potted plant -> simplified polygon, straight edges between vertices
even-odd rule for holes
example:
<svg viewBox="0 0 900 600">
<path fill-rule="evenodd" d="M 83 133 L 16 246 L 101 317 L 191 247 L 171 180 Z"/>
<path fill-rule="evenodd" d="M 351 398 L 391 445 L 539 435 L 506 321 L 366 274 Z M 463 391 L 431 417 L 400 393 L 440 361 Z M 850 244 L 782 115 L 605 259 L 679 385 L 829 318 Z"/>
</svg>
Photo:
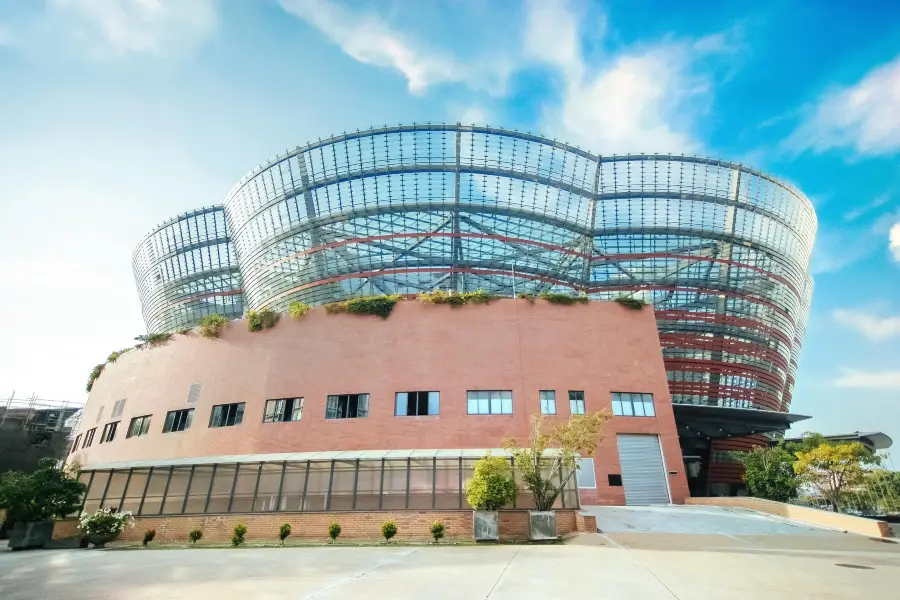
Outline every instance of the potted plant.
<svg viewBox="0 0 900 600">
<path fill-rule="evenodd" d="M 473 536 L 476 541 L 495 541 L 499 539 L 499 519 L 498 510 L 514 500 L 516 493 L 516 486 L 508 460 L 501 457 L 488 455 L 475 462 L 473 477 L 466 483 L 466 494 L 467 502 L 474 508 L 473 521 Z"/>
<path fill-rule="evenodd" d="M 515 439 L 504 440 L 503 447 L 513 456 L 515 469 L 521 473 L 523 486 L 532 492 L 536 509 L 529 512 L 530 540 L 557 540 L 556 517 L 552 507 L 570 479 L 574 476 L 579 465 L 578 458 L 592 456 L 601 437 L 603 427 L 610 417 L 606 410 L 594 413 L 572 416 L 567 422 L 556 425 L 545 431 L 543 416 L 533 418 L 531 434 L 527 445 L 521 447 Z"/>
<path fill-rule="evenodd" d="M 86 486 L 75 479 L 77 464 L 66 470 L 57 468 L 55 459 L 46 458 L 39 460 L 38 469 L 29 474 L 15 471 L 10 471 L 0 477 L 0 508 L 5 509 L 8 521 L 15 524 L 9 533 L 9 547 L 15 550 L 39 547 L 43 547 L 52 537 L 54 517 L 61 518 L 78 510 L 81 504 L 81 499 L 86 490 Z"/>
<path fill-rule="evenodd" d="M 132 514 L 129 510 L 120 512 L 115 508 L 99 508 L 94 514 L 81 516 L 79 528 L 95 548 L 103 548 L 105 544 L 116 539 L 127 524 L 134 526 Z"/>
</svg>

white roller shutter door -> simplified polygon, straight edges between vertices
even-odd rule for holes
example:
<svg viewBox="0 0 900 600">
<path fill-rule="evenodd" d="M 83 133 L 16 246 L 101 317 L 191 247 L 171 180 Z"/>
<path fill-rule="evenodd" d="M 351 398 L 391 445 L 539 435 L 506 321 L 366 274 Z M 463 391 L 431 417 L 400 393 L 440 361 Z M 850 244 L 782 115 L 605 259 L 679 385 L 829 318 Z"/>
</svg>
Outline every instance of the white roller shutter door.
<svg viewBox="0 0 900 600">
<path fill-rule="evenodd" d="M 621 475 L 625 493 L 626 505 L 668 504 L 670 500 L 658 435 L 618 434 L 617 441 L 621 470 Z"/>
</svg>

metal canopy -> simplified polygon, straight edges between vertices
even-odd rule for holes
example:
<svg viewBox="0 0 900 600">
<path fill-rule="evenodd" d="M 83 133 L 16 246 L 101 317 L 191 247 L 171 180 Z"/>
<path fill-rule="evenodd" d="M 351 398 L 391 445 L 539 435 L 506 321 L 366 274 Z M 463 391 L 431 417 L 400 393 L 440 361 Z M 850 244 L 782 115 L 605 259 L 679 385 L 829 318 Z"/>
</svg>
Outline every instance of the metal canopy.
<svg viewBox="0 0 900 600">
<path fill-rule="evenodd" d="M 709 440 L 752 435 L 784 430 L 790 428 L 793 423 L 811 418 L 809 416 L 773 411 L 715 406 L 686 404 L 672 404 L 679 436 L 684 443 L 694 439 L 705 443 Z"/>
</svg>

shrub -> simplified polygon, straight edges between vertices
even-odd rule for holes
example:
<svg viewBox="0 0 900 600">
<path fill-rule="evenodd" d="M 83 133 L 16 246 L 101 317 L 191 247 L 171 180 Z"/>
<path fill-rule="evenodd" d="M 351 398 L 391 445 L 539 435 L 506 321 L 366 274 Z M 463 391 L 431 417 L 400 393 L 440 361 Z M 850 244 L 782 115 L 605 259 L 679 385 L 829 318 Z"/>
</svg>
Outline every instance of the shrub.
<svg viewBox="0 0 900 600">
<path fill-rule="evenodd" d="M 340 524 L 336 521 L 332 521 L 329 525 L 328 532 L 333 544 L 341 533 L 341 528 Z"/>
<path fill-rule="evenodd" d="M 395 305 L 403 299 L 398 293 L 393 295 L 374 296 L 354 298 L 324 305 L 326 312 L 330 314 L 342 313 L 346 313 L 362 315 L 374 315 L 379 316 L 385 319 L 390 315 Z"/>
<path fill-rule="evenodd" d="M 178 330 L 178 333 L 181 335 L 186 335 L 192 330 L 189 328 L 186 328 Z"/>
<path fill-rule="evenodd" d="M 88 381 L 86 385 L 86 391 L 91 392 L 93 385 L 102 372 L 105 366 L 105 362 L 104 364 L 99 364 L 94 367 L 89 377 Z"/>
<path fill-rule="evenodd" d="M 128 511 L 117 512 L 117 509 L 111 507 L 109 508 L 100 508 L 94 513 L 89 515 L 85 515 L 80 518 L 79 528 L 84 535 L 103 536 L 120 533 L 124 529 L 125 525 L 129 524 L 133 527 L 133 520 L 132 513 Z"/>
<path fill-rule="evenodd" d="M 259 331 L 263 330 L 262 320 L 258 312 L 254 310 L 249 310 L 246 315 L 248 330 L 252 332 Z"/>
<path fill-rule="evenodd" d="M 571 305 L 577 303 L 588 303 L 588 296 L 575 296 L 568 294 L 549 292 L 541 292 L 538 296 L 542 299 L 552 303 L 566 305 Z"/>
<path fill-rule="evenodd" d="M 635 310 L 640 310 L 648 304 L 644 300 L 636 298 L 624 296 L 618 296 L 614 301 L 627 308 Z"/>
<path fill-rule="evenodd" d="M 478 510 L 496 511 L 512 501 L 516 494 L 516 484 L 513 478 L 508 459 L 488 455 L 475 462 L 473 477 L 466 485 L 465 489 L 467 501 L 472 507 Z"/>
<path fill-rule="evenodd" d="M 156 529 L 149 529 L 144 532 L 142 542 L 142 544 L 145 548 L 155 537 L 156 533 Z"/>
<path fill-rule="evenodd" d="M 199 541 L 203 536 L 202 530 L 198 529 L 194 529 L 189 532 L 189 540 L 192 545 L 195 545 L 197 541 Z"/>
<path fill-rule="evenodd" d="M 87 486 L 76 479 L 72 471 L 56 468 L 56 458 L 45 457 L 39 460 L 37 469 L 30 473 L 10 471 L 0 475 L 0 506 L 6 510 L 6 518 L 10 521 L 32 522 L 49 520 L 53 517 L 63 517 L 78 510 Z"/>
<path fill-rule="evenodd" d="M 153 346 L 161 344 L 167 341 L 171 338 L 172 334 L 170 333 L 151 333 L 146 336 L 145 340 L 148 345 Z"/>
<path fill-rule="evenodd" d="M 110 354 L 107 359 L 107 363 L 114 363 L 119 357 L 133 349 L 131 348 L 126 348 L 121 350 L 115 351 Z"/>
<path fill-rule="evenodd" d="M 245 536 L 247 532 L 247 527 L 243 524 L 236 524 L 233 529 L 233 535 L 231 541 L 233 546 L 237 547 L 243 544 L 245 540 Z"/>
<path fill-rule="evenodd" d="M 451 291 L 437 289 L 430 292 L 422 292 L 417 297 L 420 302 L 430 304 L 447 304 L 456 307 L 471 303 L 476 304 L 485 304 L 500 297 L 488 293 L 483 290 L 477 290 L 469 292 L 455 293 Z"/>
<path fill-rule="evenodd" d="M 273 327 L 277 322 L 279 316 L 278 313 L 268 308 L 265 307 L 257 311 L 255 310 L 251 310 L 247 312 L 248 330 L 254 332 Z"/>
<path fill-rule="evenodd" d="M 435 521 L 431 526 L 430 531 L 435 543 L 437 543 L 444 537 L 445 533 L 445 528 L 444 524 L 440 521 Z"/>
<path fill-rule="evenodd" d="M 530 303 L 534 303 L 537 297 L 535 294 L 527 293 L 517 293 L 516 296 L 519 299 L 524 299 L 530 302 Z"/>
<path fill-rule="evenodd" d="M 287 523 L 282 524 L 279 530 L 279 538 L 282 545 L 283 545 L 285 540 L 291 533 L 291 525 Z"/>
<path fill-rule="evenodd" d="M 303 316 L 309 311 L 309 307 L 306 303 L 299 301 L 294 301 L 289 304 L 288 309 L 289 314 L 293 317 L 296 318 Z"/>
<path fill-rule="evenodd" d="M 199 322 L 199 332 L 201 336 L 209 338 L 219 338 L 220 333 L 227 323 L 227 319 L 221 315 L 217 314 L 204 316 Z"/>
<path fill-rule="evenodd" d="M 383 523 L 381 530 L 384 537 L 386 541 L 386 543 L 390 543 L 390 539 L 394 537 L 397 533 L 398 529 L 396 523 L 392 520 Z"/>
</svg>

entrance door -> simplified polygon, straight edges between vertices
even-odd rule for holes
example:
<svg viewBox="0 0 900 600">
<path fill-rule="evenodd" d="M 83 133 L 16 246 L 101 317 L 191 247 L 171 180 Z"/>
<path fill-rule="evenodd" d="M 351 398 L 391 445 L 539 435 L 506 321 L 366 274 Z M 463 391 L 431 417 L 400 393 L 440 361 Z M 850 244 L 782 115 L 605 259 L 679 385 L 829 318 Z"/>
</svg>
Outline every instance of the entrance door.
<svg viewBox="0 0 900 600">
<path fill-rule="evenodd" d="M 621 468 L 622 481 L 625 493 L 626 505 L 668 504 L 670 499 L 666 478 L 666 473 L 662 458 L 658 435 L 617 434 L 617 442 Z"/>
</svg>

